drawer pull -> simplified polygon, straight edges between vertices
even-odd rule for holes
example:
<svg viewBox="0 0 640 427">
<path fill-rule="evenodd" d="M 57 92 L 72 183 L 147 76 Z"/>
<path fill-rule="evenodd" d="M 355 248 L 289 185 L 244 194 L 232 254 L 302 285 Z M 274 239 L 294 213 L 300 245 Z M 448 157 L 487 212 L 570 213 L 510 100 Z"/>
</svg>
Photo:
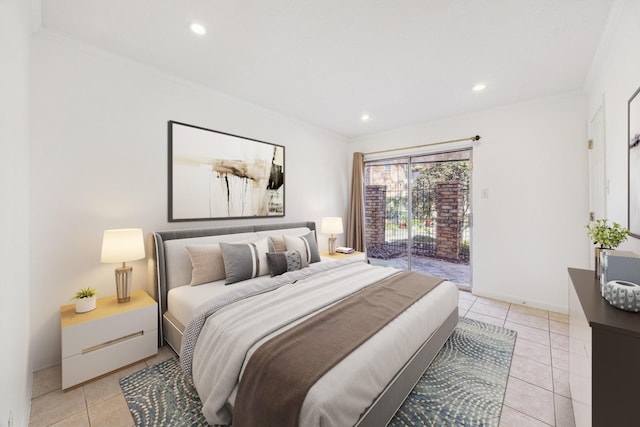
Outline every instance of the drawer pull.
<svg viewBox="0 0 640 427">
<path fill-rule="evenodd" d="M 82 354 L 86 354 L 115 344 L 121 342 L 144 335 L 144 331 L 139 331 L 119 338 L 102 343 L 82 350 Z"/>
</svg>

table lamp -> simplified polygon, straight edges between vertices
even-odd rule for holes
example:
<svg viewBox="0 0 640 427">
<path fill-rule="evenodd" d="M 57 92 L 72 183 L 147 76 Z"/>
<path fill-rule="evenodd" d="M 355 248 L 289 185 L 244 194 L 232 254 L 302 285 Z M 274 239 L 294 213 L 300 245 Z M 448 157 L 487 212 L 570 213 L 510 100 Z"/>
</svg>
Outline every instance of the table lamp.
<svg viewBox="0 0 640 427">
<path fill-rule="evenodd" d="M 118 303 L 128 302 L 130 298 L 132 271 L 132 266 L 126 266 L 126 261 L 132 261 L 141 259 L 145 257 L 145 249 L 142 229 L 136 228 L 134 229 L 113 229 L 104 231 L 102 246 L 101 259 L 101 263 L 118 263 L 122 262 L 122 266 L 115 269 L 117 297 Z"/>
<path fill-rule="evenodd" d="M 325 234 L 331 234 L 328 240 L 329 254 L 335 254 L 336 244 L 336 238 L 334 234 L 343 234 L 342 217 L 323 217 L 321 225 L 321 232 Z"/>
</svg>

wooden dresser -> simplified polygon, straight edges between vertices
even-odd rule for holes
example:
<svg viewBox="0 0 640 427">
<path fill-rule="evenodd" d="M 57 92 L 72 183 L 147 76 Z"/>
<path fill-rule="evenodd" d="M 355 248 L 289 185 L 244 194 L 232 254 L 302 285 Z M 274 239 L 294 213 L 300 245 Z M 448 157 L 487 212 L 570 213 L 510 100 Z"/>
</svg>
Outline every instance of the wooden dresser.
<svg viewBox="0 0 640 427">
<path fill-rule="evenodd" d="M 614 426 L 619 427 L 640 425 L 640 414 L 637 409 L 640 404 L 640 313 L 627 312 L 611 306 L 600 294 L 599 281 L 595 278 L 594 271 L 569 268 L 570 285 L 569 290 L 569 332 L 570 336 L 569 351 L 569 375 L 575 421 L 577 427 L 597 426 Z"/>
</svg>

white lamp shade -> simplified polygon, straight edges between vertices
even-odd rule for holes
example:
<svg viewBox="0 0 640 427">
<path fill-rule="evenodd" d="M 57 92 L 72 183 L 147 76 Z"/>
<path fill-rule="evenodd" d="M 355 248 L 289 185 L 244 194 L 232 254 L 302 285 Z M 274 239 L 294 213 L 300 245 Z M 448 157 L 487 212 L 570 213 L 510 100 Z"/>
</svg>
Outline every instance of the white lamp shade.
<svg viewBox="0 0 640 427">
<path fill-rule="evenodd" d="M 145 257 L 145 249 L 142 229 L 137 228 L 133 229 L 119 229 L 105 230 L 103 237 L 101 257 L 101 262 L 106 263 L 119 263 L 141 259 Z"/>
<path fill-rule="evenodd" d="M 342 234 L 343 232 L 342 217 L 323 217 L 321 225 L 321 232 L 325 234 Z"/>
</svg>

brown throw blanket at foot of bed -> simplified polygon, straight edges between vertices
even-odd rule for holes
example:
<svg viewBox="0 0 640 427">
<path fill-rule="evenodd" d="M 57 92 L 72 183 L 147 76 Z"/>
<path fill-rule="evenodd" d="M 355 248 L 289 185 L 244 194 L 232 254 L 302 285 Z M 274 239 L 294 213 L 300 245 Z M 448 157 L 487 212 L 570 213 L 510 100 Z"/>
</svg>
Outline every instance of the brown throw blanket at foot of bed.
<svg viewBox="0 0 640 427">
<path fill-rule="evenodd" d="M 297 426 L 301 407 L 308 391 L 317 380 L 351 352 L 440 283 L 442 279 L 411 272 L 402 272 L 374 284 L 266 342 L 256 350 L 248 363 L 239 386 L 233 412 L 233 426 Z"/>
</svg>

